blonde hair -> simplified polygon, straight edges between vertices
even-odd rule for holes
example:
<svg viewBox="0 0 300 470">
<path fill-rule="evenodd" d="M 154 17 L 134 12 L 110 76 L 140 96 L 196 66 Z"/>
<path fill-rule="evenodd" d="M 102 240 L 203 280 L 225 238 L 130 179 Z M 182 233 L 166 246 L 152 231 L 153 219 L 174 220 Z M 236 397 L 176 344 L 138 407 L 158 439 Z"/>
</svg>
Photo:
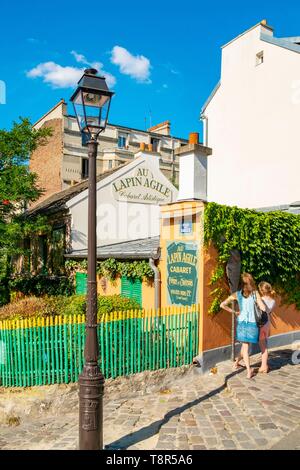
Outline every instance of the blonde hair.
<svg viewBox="0 0 300 470">
<path fill-rule="evenodd" d="M 276 293 L 273 289 L 271 284 L 267 282 L 263 281 L 261 282 L 260 282 L 258 286 L 260 294 L 263 296 L 266 295 L 273 297 L 274 297 Z"/>
<path fill-rule="evenodd" d="M 255 291 L 256 289 L 256 285 L 254 279 L 252 275 L 248 273 L 242 273 L 241 278 L 241 288 L 244 293 L 244 286 L 247 282 L 250 285 L 252 290 Z"/>
</svg>

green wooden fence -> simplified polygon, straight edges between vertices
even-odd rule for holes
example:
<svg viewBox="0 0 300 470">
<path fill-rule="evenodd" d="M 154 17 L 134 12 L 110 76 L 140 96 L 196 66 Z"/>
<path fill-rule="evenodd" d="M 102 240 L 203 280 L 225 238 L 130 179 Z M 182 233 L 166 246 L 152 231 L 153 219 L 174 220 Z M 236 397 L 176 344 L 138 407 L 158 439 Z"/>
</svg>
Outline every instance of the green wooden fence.
<svg viewBox="0 0 300 470">
<path fill-rule="evenodd" d="M 99 365 L 106 378 L 128 375 L 148 370 L 153 370 L 190 364 L 198 351 L 199 313 L 199 305 L 188 307 L 168 307 L 162 310 L 115 312 L 106 315 L 98 325 L 98 334 L 100 353 Z M 85 338 L 85 315 L 75 315 L 73 316 L 61 316 L 33 319 L 0 321 L 0 385 L 6 387 L 21 387 L 59 383 L 76 382 L 83 366 L 84 359 L 83 355 Z"/>
</svg>

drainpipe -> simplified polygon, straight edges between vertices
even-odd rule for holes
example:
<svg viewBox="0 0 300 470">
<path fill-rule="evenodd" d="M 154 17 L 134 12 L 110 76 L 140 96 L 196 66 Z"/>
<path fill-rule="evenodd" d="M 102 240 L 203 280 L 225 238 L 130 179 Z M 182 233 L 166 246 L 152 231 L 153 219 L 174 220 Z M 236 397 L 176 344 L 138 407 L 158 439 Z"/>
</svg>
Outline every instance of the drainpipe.
<svg viewBox="0 0 300 470">
<path fill-rule="evenodd" d="M 155 259 L 153 258 L 149 258 L 149 264 L 152 269 L 154 272 L 154 278 L 155 298 L 155 309 L 157 309 L 161 308 L 161 277 L 160 272 L 158 268 L 155 263 Z"/>
<path fill-rule="evenodd" d="M 201 114 L 200 118 L 203 122 L 203 128 L 204 126 L 203 132 L 204 140 L 203 144 L 204 146 L 208 146 L 208 117 L 206 115 L 202 114 Z"/>
</svg>

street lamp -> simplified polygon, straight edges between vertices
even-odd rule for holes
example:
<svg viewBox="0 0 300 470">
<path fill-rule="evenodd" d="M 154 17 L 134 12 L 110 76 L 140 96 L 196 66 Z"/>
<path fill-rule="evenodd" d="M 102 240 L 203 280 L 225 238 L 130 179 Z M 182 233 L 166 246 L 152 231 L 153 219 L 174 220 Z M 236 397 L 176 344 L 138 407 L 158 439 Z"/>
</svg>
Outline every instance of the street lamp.
<svg viewBox="0 0 300 470">
<path fill-rule="evenodd" d="M 79 127 L 83 137 L 87 140 L 89 162 L 88 191 L 88 294 L 86 324 L 86 338 L 84 354 L 85 362 L 82 372 L 79 377 L 79 450 L 101 450 L 103 446 L 103 407 L 104 377 L 98 365 L 99 350 L 97 332 L 97 296 L 96 263 L 97 258 L 96 249 L 97 242 L 96 229 L 96 161 L 98 144 L 97 140 L 98 136 L 106 127 L 111 100 L 113 92 L 109 91 L 104 77 L 98 76 L 96 69 L 86 69 L 78 84 L 77 88 L 70 100 L 73 104 Z"/>
</svg>

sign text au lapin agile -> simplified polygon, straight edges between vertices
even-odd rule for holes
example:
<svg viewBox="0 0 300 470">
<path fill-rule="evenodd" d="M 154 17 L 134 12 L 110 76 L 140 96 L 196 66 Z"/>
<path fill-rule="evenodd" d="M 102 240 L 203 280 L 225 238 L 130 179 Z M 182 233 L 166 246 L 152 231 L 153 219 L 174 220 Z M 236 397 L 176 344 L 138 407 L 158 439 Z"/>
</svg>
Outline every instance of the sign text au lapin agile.
<svg viewBox="0 0 300 470">
<path fill-rule="evenodd" d="M 138 168 L 136 172 L 133 176 L 127 176 L 118 180 L 113 183 L 113 190 L 117 199 L 124 200 L 128 200 L 134 202 L 146 202 L 151 203 L 169 202 L 172 196 L 172 192 L 170 188 L 155 178 L 151 171 L 147 168 Z"/>
</svg>

